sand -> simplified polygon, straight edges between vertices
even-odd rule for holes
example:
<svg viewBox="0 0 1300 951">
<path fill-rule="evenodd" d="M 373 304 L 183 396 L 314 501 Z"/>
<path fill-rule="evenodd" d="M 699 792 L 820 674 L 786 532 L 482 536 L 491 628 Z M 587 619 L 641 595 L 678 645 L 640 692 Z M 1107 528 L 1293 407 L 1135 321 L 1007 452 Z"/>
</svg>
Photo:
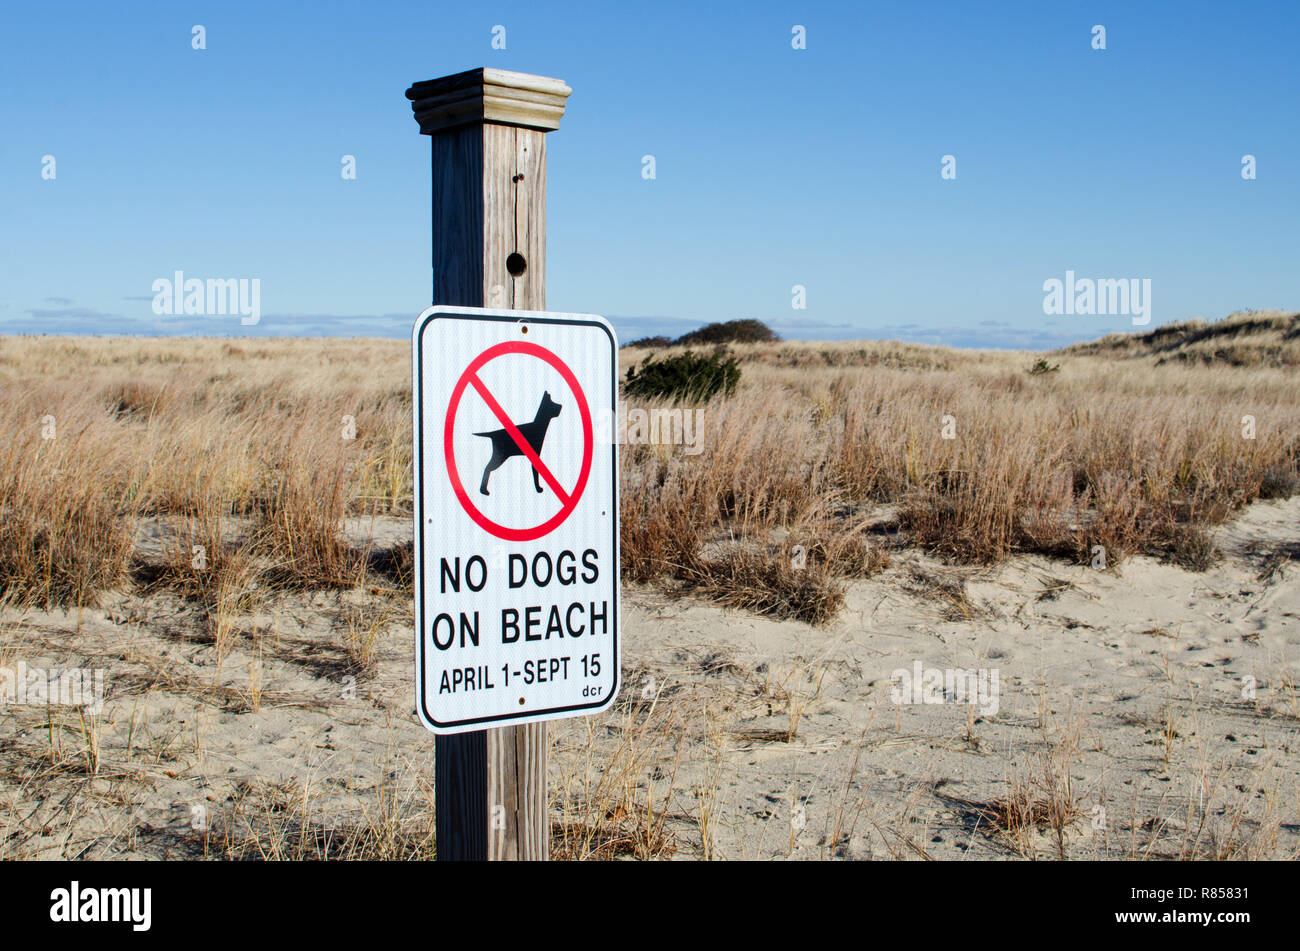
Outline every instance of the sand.
<svg viewBox="0 0 1300 951">
<path fill-rule="evenodd" d="M 1215 536 L 1225 556 L 1211 570 L 1197 574 L 1141 556 L 1106 571 L 1038 557 L 1016 557 L 993 569 L 958 569 L 911 551 L 895 552 L 891 569 L 851 585 L 843 611 L 824 628 L 752 615 L 652 588 L 624 586 L 624 691 L 610 714 L 555 723 L 550 771 L 557 854 L 678 858 L 883 858 L 1294 857 L 1300 849 L 1300 516 L 1300 500 L 1255 503 Z M 106 698 L 98 715 L 63 706 L 7 704 L 0 715 L 0 857 L 151 859 L 224 855 L 417 857 L 428 854 L 434 743 L 413 715 L 411 602 L 396 591 L 354 589 L 320 593 L 264 592 L 253 613 L 235 617 L 233 646 L 220 665 L 198 609 L 172 593 L 115 592 L 82 611 L 3 611 L 0 667 L 83 667 L 105 671 Z M 894 672 L 918 670 L 970 670 L 996 693 L 975 706 L 931 691 L 935 703 L 901 703 Z M 349 538 L 381 548 L 410 541 L 409 519 L 351 520 Z M 348 628 L 378 630 L 372 669 L 359 672 L 345 646 Z M 167 525 L 145 523 L 138 534 L 138 551 L 158 554 Z"/>
</svg>

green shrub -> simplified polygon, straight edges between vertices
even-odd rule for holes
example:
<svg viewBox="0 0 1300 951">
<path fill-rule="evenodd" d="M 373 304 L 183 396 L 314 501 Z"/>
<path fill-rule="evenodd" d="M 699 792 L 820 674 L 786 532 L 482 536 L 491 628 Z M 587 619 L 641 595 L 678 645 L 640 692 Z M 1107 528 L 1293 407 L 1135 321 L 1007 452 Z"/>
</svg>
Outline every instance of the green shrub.
<svg viewBox="0 0 1300 951">
<path fill-rule="evenodd" d="M 639 338 L 623 345 L 624 347 L 638 349 L 666 348 L 673 345 L 673 340 L 666 336 L 659 335 Z"/>
<path fill-rule="evenodd" d="M 755 319 L 740 319 L 724 322 L 715 322 L 681 336 L 674 342 L 678 345 L 708 345 L 732 343 L 773 342 L 780 340 L 779 336 L 762 322 Z"/>
<path fill-rule="evenodd" d="M 740 370 L 736 359 L 723 349 L 706 356 L 690 352 L 655 361 L 649 356 L 637 367 L 630 367 L 623 391 L 628 396 L 704 402 L 721 393 L 728 396 L 733 394 L 740 377 Z"/>
</svg>

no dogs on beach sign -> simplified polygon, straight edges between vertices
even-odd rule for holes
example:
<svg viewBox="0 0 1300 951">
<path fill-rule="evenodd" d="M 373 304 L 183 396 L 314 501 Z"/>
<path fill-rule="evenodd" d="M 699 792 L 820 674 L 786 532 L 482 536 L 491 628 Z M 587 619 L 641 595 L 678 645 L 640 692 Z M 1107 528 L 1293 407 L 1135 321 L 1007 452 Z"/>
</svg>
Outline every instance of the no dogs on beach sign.
<svg viewBox="0 0 1300 951">
<path fill-rule="evenodd" d="M 619 687 L 618 618 L 619 550 L 616 441 L 609 436 L 617 398 L 617 344 L 610 325 L 598 316 L 438 306 L 422 312 L 413 329 L 414 543 L 417 707 L 423 723 L 436 733 L 451 733 L 600 712 L 612 704 Z"/>
</svg>

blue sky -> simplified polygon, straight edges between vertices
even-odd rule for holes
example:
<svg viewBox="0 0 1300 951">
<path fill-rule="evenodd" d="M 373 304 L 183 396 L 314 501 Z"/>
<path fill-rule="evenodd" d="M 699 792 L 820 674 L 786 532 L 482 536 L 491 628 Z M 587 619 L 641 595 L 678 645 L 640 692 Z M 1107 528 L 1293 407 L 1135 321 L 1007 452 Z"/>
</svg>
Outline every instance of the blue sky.
<svg viewBox="0 0 1300 951">
<path fill-rule="evenodd" d="M 9 3 L 0 19 L 0 332 L 404 335 L 430 296 L 429 149 L 402 94 L 410 83 L 484 65 L 561 77 L 574 89 L 560 130 L 549 135 L 548 306 L 607 315 L 625 337 L 678 332 L 711 320 L 759 317 L 790 338 L 901 338 L 968 346 L 1047 346 L 1132 328 L 1129 317 L 1045 316 L 1043 281 L 1066 276 L 1151 279 L 1153 324 L 1250 308 L 1300 308 L 1299 3 L 1281 2 L 546 3 L 267 3 Z M 260 279 L 262 320 L 252 327 L 233 317 L 160 318 L 152 313 L 153 281 L 182 269 L 187 276 Z M 1242 155 L 1255 155 L 1257 179 L 1242 180 Z M 356 180 L 341 178 L 342 155 L 356 156 Z M 956 179 L 941 179 L 941 156 L 955 156 Z M 205 26 L 206 50 L 191 49 L 193 25 Z M 791 308 L 793 285 L 806 287 L 806 309 Z M 806 49 L 792 49 L 792 26 L 806 27 Z M 506 27 L 506 50 L 492 49 L 493 26 Z M 1106 50 L 1092 49 L 1095 24 L 1106 27 Z M 655 156 L 656 179 L 642 179 L 644 154 Z M 55 157 L 55 178 L 42 178 L 43 156 Z"/>
</svg>

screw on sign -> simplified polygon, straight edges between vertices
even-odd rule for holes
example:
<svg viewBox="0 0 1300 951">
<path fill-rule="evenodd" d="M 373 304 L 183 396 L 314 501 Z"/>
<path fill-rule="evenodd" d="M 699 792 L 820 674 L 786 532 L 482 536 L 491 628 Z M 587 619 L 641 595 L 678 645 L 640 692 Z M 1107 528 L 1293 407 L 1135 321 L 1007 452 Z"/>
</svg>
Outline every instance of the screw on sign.
<svg viewBox="0 0 1300 951">
<path fill-rule="evenodd" d="M 416 539 L 417 690 L 422 721 L 435 732 L 451 733 L 600 712 L 611 704 L 619 687 L 617 455 L 613 439 L 596 440 L 596 432 L 608 432 L 616 409 L 617 344 L 610 326 L 599 316 L 438 307 L 423 312 L 413 331 Z"/>
</svg>

